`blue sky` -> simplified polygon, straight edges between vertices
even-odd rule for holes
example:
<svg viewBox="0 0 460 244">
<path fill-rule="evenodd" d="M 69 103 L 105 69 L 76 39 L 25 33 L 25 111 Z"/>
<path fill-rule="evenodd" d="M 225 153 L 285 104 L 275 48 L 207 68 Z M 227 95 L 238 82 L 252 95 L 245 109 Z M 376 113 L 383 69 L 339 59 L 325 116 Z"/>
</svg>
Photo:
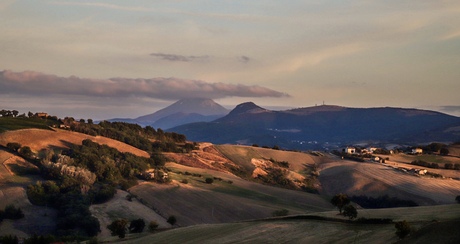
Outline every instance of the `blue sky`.
<svg viewBox="0 0 460 244">
<path fill-rule="evenodd" d="M 432 109 L 460 116 L 460 1 L 307 1 L 226 1 L 222 0 L 182 1 L 53 1 L 1 0 L 0 5 L 0 104 L 2 108 L 29 111 L 46 111 L 57 115 L 99 119 L 118 117 L 135 117 L 153 112 L 183 97 L 190 96 L 209 97 L 230 108 L 242 102 L 252 101 L 263 107 L 306 107 L 323 103 L 354 107 L 379 107 L 384 106 Z"/>
</svg>

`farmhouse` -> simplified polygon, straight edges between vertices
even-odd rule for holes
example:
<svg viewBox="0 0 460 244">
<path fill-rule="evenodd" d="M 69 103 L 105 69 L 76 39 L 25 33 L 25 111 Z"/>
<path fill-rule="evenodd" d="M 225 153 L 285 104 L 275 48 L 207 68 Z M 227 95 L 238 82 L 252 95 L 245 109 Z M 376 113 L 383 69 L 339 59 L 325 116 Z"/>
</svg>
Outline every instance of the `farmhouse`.
<svg viewBox="0 0 460 244">
<path fill-rule="evenodd" d="M 356 149 L 353 147 L 347 147 L 343 149 L 342 150 L 343 153 L 352 154 L 356 153 Z"/>
</svg>

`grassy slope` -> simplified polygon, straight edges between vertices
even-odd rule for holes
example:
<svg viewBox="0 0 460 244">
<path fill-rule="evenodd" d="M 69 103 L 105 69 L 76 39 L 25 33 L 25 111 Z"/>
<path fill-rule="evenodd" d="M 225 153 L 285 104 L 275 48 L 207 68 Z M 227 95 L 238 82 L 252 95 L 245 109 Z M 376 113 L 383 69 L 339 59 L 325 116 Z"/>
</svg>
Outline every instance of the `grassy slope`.
<svg viewBox="0 0 460 244">
<path fill-rule="evenodd" d="M 5 220 L 0 223 L 0 235 L 12 234 L 21 237 L 26 237 L 30 234 L 36 233 L 39 234 L 47 234 L 55 228 L 55 221 L 56 211 L 46 207 L 33 206 L 29 201 L 26 194 L 25 188 L 28 184 L 32 184 L 37 180 L 41 180 L 41 178 L 35 175 L 22 175 L 24 176 L 15 175 L 12 169 L 15 165 L 19 165 L 22 167 L 27 167 L 27 162 L 20 158 L 0 149 L 0 208 L 2 209 L 9 204 L 13 204 L 17 207 L 20 207 L 25 215 L 25 218 L 15 221 L 9 220 Z M 35 166 L 30 165 L 30 169 Z"/>
<path fill-rule="evenodd" d="M 285 208 L 294 214 L 323 211 L 334 208 L 328 202 L 317 195 L 268 186 L 246 181 L 227 173 L 206 169 L 199 169 L 171 163 L 166 166 L 176 172 L 186 172 L 202 174 L 202 177 L 187 176 L 183 174 L 169 173 L 174 180 L 172 184 L 163 185 L 151 183 L 144 183 L 129 189 L 132 193 L 143 199 L 149 206 L 153 206 L 165 217 L 175 215 L 180 226 L 208 223 L 221 223 L 270 217 L 273 211 Z M 204 183 L 205 177 L 220 177 L 223 181 L 215 180 L 212 185 Z M 179 183 L 183 179 L 187 179 L 189 183 L 185 184 Z M 228 180 L 233 181 L 231 185 Z"/>
<path fill-rule="evenodd" d="M 125 241 L 127 243 L 149 243 L 153 242 L 162 243 L 377 243 L 393 243 L 398 240 L 395 234 L 394 224 L 367 225 L 303 219 L 290 220 L 286 219 L 275 220 L 207 225 L 199 225 L 175 229 Z M 395 220 L 408 220 L 415 229 L 421 229 L 418 240 L 427 240 L 433 231 L 427 236 L 425 227 L 430 225 L 434 219 L 442 223 L 446 223 L 446 227 L 451 231 L 451 236 L 458 238 L 459 234 L 454 227 L 447 224 L 458 223 L 456 219 L 460 214 L 460 204 L 452 205 L 436 206 L 429 209 L 423 207 L 392 209 L 366 210 L 369 217 L 380 218 L 395 218 Z M 337 211 L 322 213 L 313 215 L 324 215 L 328 217 L 336 217 Z M 440 229 L 442 226 L 432 229 Z M 434 243 L 426 241 L 422 243 Z M 434 215 L 426 214 L 428 212 Z"/>
<path fill-rule="evenodd" d="M 437 179 L 425 177 L 419 177 L 394 169 L 391 163 L 386 166 L 375 163 L 361 163 L 344 160 L 337 160 L 337 161 L 321 165 L 320 175 L 319 179 L 322 185 L 322 189 L 321 193 L 327 195 L 333 195 L 342 192 L 351 195 L 359 195 L 363 194 L 371 196 L 378 196 L 386 194 L 404 199 L 413 200 L 418 203 L 423 205 L 444 204 L 455 203 L 455 197 L 460 194 L 460 181 L 448 179 Z"/>
</svg>

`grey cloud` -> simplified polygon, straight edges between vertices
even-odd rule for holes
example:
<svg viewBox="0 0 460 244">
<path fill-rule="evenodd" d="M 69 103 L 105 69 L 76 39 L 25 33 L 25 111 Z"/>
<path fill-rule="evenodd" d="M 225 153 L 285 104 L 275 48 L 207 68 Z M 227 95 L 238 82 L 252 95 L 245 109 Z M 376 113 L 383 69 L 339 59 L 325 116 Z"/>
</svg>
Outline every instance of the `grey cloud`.
<svg viewBox="0 0 460 244">
<path fill-rule="evenodd" d="M 63 77 L 31 71 L 17 72 L 7 71 L 0 71 L 0 94 L 16 94 L 36 96 L 71 95 L 98 97 L 143 97 L 167 100 L 174 100 L 193 97 L 213 98 L 214 99 L 228 97 L 285 97 L 290 95 L 260 86 L 254 85 L 251 86 L 239 84 L 217 83 L 209 83 L 204 81 L 173 78 L 161 78 L 139 79 L 122 78 L 96 79 L 80 78 L 75 76 Z"/>
<path fill-rule="evenodd" d="M 251 59 L 249 57 L 242 55 L 244 56 L 240 56 L 238 57 L 238 61 L 244 63 L 248 63 Z"/>
<path fill-rule="evenodd" d="M 159 59 L 175 62 L 188 62 L 201 61 L 205 61 L 209 59 L 210 58 L 208 55 L 196 56 L 188 56 L 172 54 L 156 53 L 152 53 L 149 55 L 156 57 L 161 58 Z"/>
</svg>

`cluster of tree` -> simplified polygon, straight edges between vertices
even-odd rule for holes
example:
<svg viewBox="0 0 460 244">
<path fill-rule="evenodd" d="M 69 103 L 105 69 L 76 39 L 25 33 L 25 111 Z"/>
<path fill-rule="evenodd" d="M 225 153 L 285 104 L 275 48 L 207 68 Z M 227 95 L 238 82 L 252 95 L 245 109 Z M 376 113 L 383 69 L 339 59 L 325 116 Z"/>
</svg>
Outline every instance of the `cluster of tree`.
<svg viewBox="0 0 460 244">
<path fill-rule="evenodd" d="M 439 164 L 435 163 L 431 163 L 421 160 L 415 160 L 411 162 L 412 165 L 416 165 L 429 168 L 438 169 L 440 168 Z M 458 163 L 454 164 L 450 163 L 446 163 L 444 166 L 445 169 L 451 169 L 460 170 L 460 164 Z"/>
<path fill-rule="evenodd" d="M 341 152 L 336 150 L 335 149 L 332 153 L 340 157 L 342 157 L 342 159 L 346 159 L 355 161 L 360 162 L 364 162 L 366 157 L 370 157 L 370 155 L 364 154 L 366 155 L 358 154 L 349 154 L 345 152 Z"/>
<path fill-rule="evenodd" d="M 130 221 L 129 221 L 125 219 L 118 219 L 114 221 L 106 227 L 111 231 L 111 236 L 117 236 L 120 238 L 124 238 L 128 232 L 131 233 L 142 233 L 146 225 L 144 219 L 141 218 Z M 155 221 L 151 221 L 149 225 L 149 230 L 151 231 L 155 230 L 158 226 L 158 225 Z"/>
<path fill-rule="evenodd" d="M 18 206 L 17 208 L 13 205 L 8 205 L 3 209 L 5 210 L 0 210 L 0 222 L 4 219 L 10 219 L 14 220 L 23 218 L 24 216 L 24 215 L 21 209 Z"/>
<path fill-rule="evenodd" d="M 108 137 L 128 144 L 151 153 L 154 152 L 187 152 L 196 148 L 196 145 L 186 142 L 186 138 L 185 135 L 172 132 L 165 132 L 159 128 L 156 130 L 150 126 L 143 128 L 139 125 L 122 122 L 113 122 L 103 121 L 98 124 L 93 124 L 89 119 L 87 124 L 83 121 L 76 123 L 71 123 L 70 129 L 77 132 L 88 134 L 94 136 L 98 135 Z"/>
<path fill-rule="evenodd" d="M 361 207 L 366 208 L 376 209 L 377 208 L 388 208 L 405 207 L 409 207 L 418 206 L 418 204 L 411 200 L 404 200 L 394 197 L 390 197 L 387 195 L 380 196 L 375 198 L 363 195 L 359 196 L 352 196 L 350 200 L 360 205 Z"/>
<path fill-rule="evenodd" d="M 284 168 L 289 168 L 289 164 L 290 166 L 289 162 L 285 161 L 278 161 L 272 158 L 270 158 L 269 161 L 278 166 Z"/>
<path fill-rule="evenodd" d="M 332 198 L 330 202 L 339 209 L 339 214 L 341 214 L 352 219 L 356 218 L 358 214 L 356 208 L 350 204 L 350 198 L 345 194 L 340 193 L 336 195 Z"/>
<path fill-rule="evenodd" d="M 429 154 L 436 153 L 438 153 L 442 155 L 448 155 L 449 153 L 449 151 L 446 144 L 440 143 L 431 143 L 431 144 L 423 146 L 418 146 L 418 148 L 420 148 L 425 152 Z"/>
<path fill-rule="evenodd" d="M 296 189 L 296 186 L 294 182 L 293 182 L 287 177 L 288 171 L 280 168 L 271 167 L 273 168 L 268 168 L 264 169 L 267 174 L 265 175 L 258 175 L 257 179 L 267 184 L 276 186 L 280 186 L 284 188 L 292 189 Z"/>
<path fill-rule="evenodd" d="M 1 111 L 0 109 L 0 116 L 3 117 L 17 117 L 19 113 L 17 110 L 6 110 L 2 109 Z"/>
<path fill-rule="evenodd" d="M 61 153 L 68 156 L 73 160 L 72 164 L 78 167 L 87 169 L 96 175 L 97 181 L 113 185 L 119 185 L 123 188 L 128 188 L 136 183 L 136 176 L 139 175 L 147 169 L 153 167 L 159 167 L 164 165 L 164 159 L 160 160 L 160 156 L 156 155 L 151 158 L 146 158 L 137 156 L 131 153 L 122 153 L 117 150 L 106 145 L 100 145 L 88 139 L 82 141 L 82 145 L 74 145 Z"/>
<path fill-rule="evenodd" d="M 98 219 L 92 216 L 89 207 L 96 194 L 94 193 L 85 195 L 81 193 L 81 187 L 80 183 L 74 179 L 64 175 L 58 182 L 49 180 L 44 182 L 38 182 L 27 187 L 27 194 L 31 203 L 36 205 L 53 207 L 58 210 L 57 219 L 57 234 L 60 236 L 68 236 L 70 235 L 88 237 L 95 236 L 100 230 L 100 225 Z M 97 192 L 97 189 L 91 189 L 90 192 L 95 191 Z"/>
<path fill-rule="evenodd" d="M 449 169 L 460 170 L 460 164 L 458 163 L 453 164 L 451 163 L 445 163 L 444 166 L 445 169 Z"/>
</svg>

